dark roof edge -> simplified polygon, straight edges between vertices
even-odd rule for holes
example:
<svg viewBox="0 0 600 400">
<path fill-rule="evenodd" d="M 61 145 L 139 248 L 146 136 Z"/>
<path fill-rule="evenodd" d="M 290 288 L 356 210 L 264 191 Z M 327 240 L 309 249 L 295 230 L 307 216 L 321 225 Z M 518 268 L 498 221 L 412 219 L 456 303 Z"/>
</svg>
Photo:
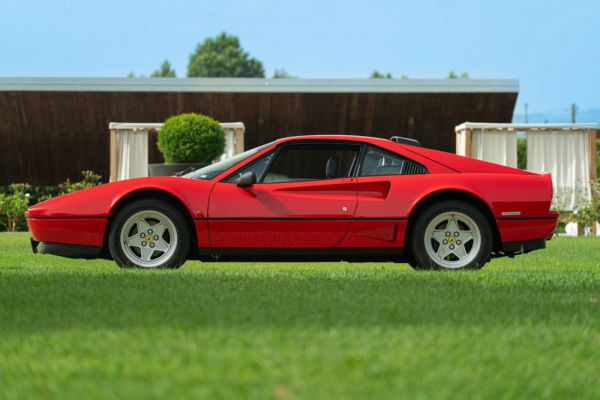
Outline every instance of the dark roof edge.
<svg viewBox="0 0 600 400">
<path fill-rule="evenodd" d="M 519 93 L 519 81 L 512 79 L 351 79 L 267 79 L 245 78 L 34 78 L 20 77 L 18 78 L 0 78 L 0 91 L 53 91 L 62 92 L 66 91 L 83 92 L 214 92 L 237 93 L 433 93 Z"/>
</svg>

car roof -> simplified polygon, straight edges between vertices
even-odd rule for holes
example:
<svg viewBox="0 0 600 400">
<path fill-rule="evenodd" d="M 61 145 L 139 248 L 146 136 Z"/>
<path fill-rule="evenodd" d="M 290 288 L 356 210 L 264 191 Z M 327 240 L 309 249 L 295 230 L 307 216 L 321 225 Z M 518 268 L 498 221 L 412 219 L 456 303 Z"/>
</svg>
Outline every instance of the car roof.
<svg viewBox="0 0 600 400">
<path fill-rule="evenodd" d="M 327 135 L 311 135 L 293 136 L 277 139 L 276 143 L 281 143 L 293 141 L 306 140 L 330 140 L 349 141 L 371 143 L 380 145 L 385 144 L 394 143 L 389 139 L 385 139 L 376 137 L 355 135 L 345 135 L 329 134 Z"/>
</svg>

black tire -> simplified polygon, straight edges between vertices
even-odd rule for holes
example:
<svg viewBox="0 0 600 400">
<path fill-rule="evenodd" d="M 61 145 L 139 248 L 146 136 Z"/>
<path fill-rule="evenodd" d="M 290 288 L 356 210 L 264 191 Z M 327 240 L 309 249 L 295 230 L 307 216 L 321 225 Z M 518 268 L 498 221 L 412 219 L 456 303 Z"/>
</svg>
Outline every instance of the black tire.
<svg viewBox="0 0 600 400">
<path fill-rule="evenodd" d="M 414 229 L 411 236 L 411 241 L 410 245 L 413 259 L 411 265 L 415 269 L 450 270 L 467 269 L 478 269 L 482 267 L 489 261 L 493 245 L 493 236 L 489 222 L 479 209 L 468 203 L 456 200 L 448 200 L 432 205 L 420 214 L 415 222 Z M 455 268 L 449 268 L 441 265 L 428 254 L 425 243 L 426 241 L 425 236 L 428 225 L 436 218 L 443 214 L 449 212 L 455 212 L 464 214 L 472 219 L 475 223 L 480 232 L 481 242 L 479 249 L 470 262 L 462 266 Z"/>
<path fill-rule="evenodd" d="M 165 268 L 175 269 L 180 267 L 186 260 L 189 253 L 191 240 L 191 234 L 184 218 L 180 212 L 172 205 L 162 200 L 156 199 L 142 199 L 127 205 L 119 211 L 112 221 L 109 229 L 108 244 L 110 253 L 117 264 L 121 267 L 128 268 L 135 267 L 148 269 Z M 169 250 L 170 256 L 163 262 L 158 265 L 149 267 L 137 264 L 126 255 L 120 243 L 121 232 L 126 222 L 129 218 L 137 213 L 146 211 L 153 211 L 161 213 L 170 219 L 176 231 L 178 240 L 174 250 Z"/>
</svg>

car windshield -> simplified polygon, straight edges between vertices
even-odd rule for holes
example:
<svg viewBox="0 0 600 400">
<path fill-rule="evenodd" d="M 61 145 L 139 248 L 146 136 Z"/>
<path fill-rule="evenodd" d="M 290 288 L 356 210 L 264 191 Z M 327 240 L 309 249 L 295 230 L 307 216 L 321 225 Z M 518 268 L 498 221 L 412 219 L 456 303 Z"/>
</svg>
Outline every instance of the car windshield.
<svg viewBox="0 0 600 400">
<path fill-rule="evenodd" d="M 196 179 L 209 180 L 251 156 L 259 152 L 272 144 L 273 142 L 257 147 L 237 155 L 228 159 L 217 162 L 184 175 L 184 177 L 192 178 Z"/>
</svg>

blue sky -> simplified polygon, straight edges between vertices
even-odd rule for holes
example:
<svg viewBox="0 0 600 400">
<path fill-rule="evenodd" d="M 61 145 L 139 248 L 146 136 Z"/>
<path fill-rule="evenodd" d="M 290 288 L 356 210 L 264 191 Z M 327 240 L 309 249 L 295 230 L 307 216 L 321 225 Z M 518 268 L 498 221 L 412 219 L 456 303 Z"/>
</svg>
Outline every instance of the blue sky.
<svg viewBox="0 0 600 400">
<path fill-rule="evenodd" d="M 269 75 L 277 68 L 284 68 L 293 75 L 308 78 L 366 78 L 373 69 L 392 72 L 396 77 L 405 74 L 413 78 L 443 78 L 452 70 L 469 73 L 472 78 L 517 78 L 522 83 L 516 113 L 522 113 L 522 103 L 528 102 L 530 113 L 567 108 L 573 101 L 583 109 L 600 107 L 600 0 L 555 1 L 551 0 L 434 1 L 424 0 L 402 1 L 311 1 L 245 1 L 239 0 L 217 1 L 155 0 L 136 1 L 0 0 L 0 76 L 94 76 L 111 77 L 126 76 L 129 71 L 148 74 L 166 58 L 172 62 L 179 76 L 184 76 L 189 55 L 199 41 L 223 31 L 238 35 L 245 49 L 263 62 Z"/>
</svg>

